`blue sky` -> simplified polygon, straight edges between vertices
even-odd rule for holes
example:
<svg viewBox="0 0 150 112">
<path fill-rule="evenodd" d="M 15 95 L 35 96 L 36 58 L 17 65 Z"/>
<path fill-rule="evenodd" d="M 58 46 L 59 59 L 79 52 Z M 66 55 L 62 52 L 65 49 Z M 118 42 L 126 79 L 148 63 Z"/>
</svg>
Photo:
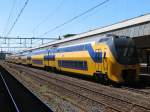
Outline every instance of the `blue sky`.
<svg viewBox="0 0 150 112">
<path fill-rule="evenodd" d="M 105 0 L 29 0 L 29 2 L 22 15 L 9 36 L 15 36 L 28 37 L 37 36 L 54 27 L 79 14 L 84 11 L 90 8 L 103 1 Z M 53 37 L 55 38 L 62 35 L 70 33 L 80 33 L 97 28 L 108 25 L 127 19 L 142 15 L 150 12 L 150 0 L 110 0 L 109 2 L 93 11 L 70 23 L 61 28 L 54 31 L 43 37 Z M 25 1 L 26 0 L 1 0 L 0 7 L 0 35 L 3 35 L 3 31 L 5 33 L 9 30 L 16 17 L 23 5 Z M 4 31 L 5 26 L 6 28 L 6 22 L 8 18 L 11 7 L 12 7 L 13 1 L 15 1 L 15 6 L 11 17 L 8 24 L 5 32 Z M 46 16 L 51 15 L 47 20 L 36 29 L 34 31 L 34 29 Z M 55 8 L 59 6 L 59 10 Z"/>
</svg>

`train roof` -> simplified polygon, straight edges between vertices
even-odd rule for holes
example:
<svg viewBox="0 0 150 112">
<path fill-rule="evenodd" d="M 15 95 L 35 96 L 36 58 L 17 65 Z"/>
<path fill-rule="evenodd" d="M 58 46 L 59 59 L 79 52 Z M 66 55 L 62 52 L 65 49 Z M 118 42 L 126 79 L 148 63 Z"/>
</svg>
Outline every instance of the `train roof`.
<svg viewBox="0 0 150 112">
<path fill-rule="evenodd" d="M 81 45 L 88 44 L 94 44 L 96 42 L 94 41 L 90 42 L 87 42 L 78 44 L 68 45 L 61 47 L 57 47 L 59 48 L 63 48 L 68 47 Z"/>
<path fill-rule="evenodd" d="M 28 49 L 27 49 L 21 52 L 29 51 L 41 48 L 53 46 L 57 46 L 59 44 L 67 42 L 72 41 L 83 38 L 90 37 L 90 36 L 100 34 L 105 33 L 109 31 L 111 31 L 122 28 L 126 27 L 143 23 L 148 22 L 150 21 L 150 14 L 147 14 L 140 16 L 130 19 L 119 22 L 118 23 L 107 26 L 100 28 L 88 31 L 89 32 L 85 32 L 71 37 L 60 40 L 50 42 L 46 44 L 42 45 L 41 46 Z"/>
</svg>

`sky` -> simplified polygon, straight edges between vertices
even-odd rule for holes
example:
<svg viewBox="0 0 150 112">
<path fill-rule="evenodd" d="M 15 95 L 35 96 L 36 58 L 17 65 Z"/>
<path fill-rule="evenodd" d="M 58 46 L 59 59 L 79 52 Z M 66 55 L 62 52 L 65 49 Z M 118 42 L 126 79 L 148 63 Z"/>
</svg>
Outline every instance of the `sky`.
<svg viewBox="0 0 150 112">
<path fill-rule="evenodd" d="M 17 36 L 30 38 L 31 37 L 37 37 L 44 33 L 45 32 L 61 24 L 75 16 L 100 3 L 104 1 L 105 0 L 29 0 L 29 1 L 18 21 L 12 30 L 12 32 L 7 36 L 13 37 L 17 37 Z M 42 38 L 46 37 L 46 38 L 50 37 L 51 38 L 58 38 L 58 36 L 62 36 L 66 34 L 77 34 L 98 28 L 105 26 L 135 17 L 149 13 L 150 13 L 150 0 L 110 0 L 107 3 L 99 7 L 83 16 L 64 26 L 54 31 L 49 33 L 46 35 L 42 36 Z M 0 36 L 5 36 L 6 34 L 9 30 L 18 14 L 23 6 L 25 2 L 25 0 L 0 0 Z M 12 12 L 9 20 L 8 22 L 8 18 L 11 10 L 11 13 Z M 14 7 L 12 11 L 12 6 L 14 3 Z"/>
</svg>

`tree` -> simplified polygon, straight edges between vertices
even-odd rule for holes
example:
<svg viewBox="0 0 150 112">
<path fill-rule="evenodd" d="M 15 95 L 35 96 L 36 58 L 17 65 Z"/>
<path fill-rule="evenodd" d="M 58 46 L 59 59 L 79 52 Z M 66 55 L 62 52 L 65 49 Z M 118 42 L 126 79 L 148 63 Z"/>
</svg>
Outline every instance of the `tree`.
<svg viewBox="0 0 150 112">
<path fill-rule="evenodd" d="M 77 35 L 75 34 L 67 34 L 62 37 L 66 38 L 71 37 Z"/>
</svg>

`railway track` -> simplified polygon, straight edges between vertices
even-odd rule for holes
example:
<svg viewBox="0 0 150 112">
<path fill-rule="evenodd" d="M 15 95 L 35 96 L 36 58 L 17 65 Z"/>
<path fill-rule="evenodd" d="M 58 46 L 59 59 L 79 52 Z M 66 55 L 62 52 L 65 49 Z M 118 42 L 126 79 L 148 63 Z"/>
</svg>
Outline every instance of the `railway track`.
<svg viewBox="0 0 150 112">
<path fill-rule="evenodd" d="M 0 111 L 3 112 L 52 112 L 52 110 L 44 103 L 30 91 L 28 90 L 19 82 L 3 68 L 0 65 Z"/>
<path fill-rule="evenodd" d="M 150 97 L 150 90 L 148 91 L 144 89 L 137 89 L 133 87 L 130 87 L 122 86 L 121 89 L 133 92 L 135 92 L 135 93 L 144 95 L 146 97 Z"/>
<path fill-rule="evenodd" d="M 82 83 L 83 86 L 87 86 L 85 85 L 87 84 L 80 82 L 79 84 L 78 79 L 77 81 L 75 80 L 71 80 L 67 78 L 69 77 L 63 77 L 59 78 L 55 76 L 56 77 L 54 77 L 48 74 L 50 73 L 46 72 L 43 73 L 43 71 L 39 71 L 37 72 L 37 70 L 35 69 L 29 68 L 30 70 L 31 71 L 35 73 L 40 73 L 43 74 L 41 75 L 48 78 L 52 78 L 56 80 L 60 80 L 64 82 L 64 80 L 68 82 L 70 83 L 68 84 L 73 84 L 69 82 L 75 82 L 73 83 L 77 86 L 82 84 L 81 83 Z M 139 86 L 133 87 L 121 86 L 120 89 L 129 91 L 144 95 L 145 96 L 150 97 L 150 90 L 148 91 L 144 89 L 139 88 L 141 89 L 137 89 L 135 88 Z M 100 91 L 100 88 L 96 87 L 95 88 L 95 84 L 91 85 L 92 84 L 88 85 L 93 89 L 93 88 L 96 89 L 98 90 L 96 91 Z M 111 87 L 113 87 L 112 85 Z"/>
<path fill-rule="evenodd" d="M 136 85 L 132 86 L 127 85 L 125 86 L 121 85 L 120 88 L 121 90 L 125 90 L 139 94 L 146 96 L 144 97 L 149 97 L 150 99 L 150 87 L 144 87 L 143 84 L 144 83 L 146 82 L 141 82 L 141 83 L 135 86 Z M 46 77 L 54 78 L 56 77 L 47 76 L 50 74 L 45 72 L 44 75 L 42 72 L 44 71 L 40 72 L 42 71 L 37 71 L 42 74 Z M 31 71 L 36 73 L 37 72 L 36 69 L 34 69 L 30 68 Z M 69 83 L 69 81 L 68 78 L 64 77 L 63 77 L 60 79 L 67 80 L 68 80 Z M 74 82 L 77 84 L 80 84 L 80 83 L 77 82 L 79 81 Z M 96 88 L 94 86 L 96 85 L 93 85 L 92 88 Z M 110 87 L 115 87 L 112 85 L 110 85 Z M 82 84 L 85 85 L 83 82 Z M 75 80 L 70 80 L 73 81 Z"/>
<path fill-rule="evenodd" d="M 31 68 L 27 68 L 25 69 L 29 69 L 25 71 L 23 66 L 13 65 L 16 66 L 20 72 L 24 72 L 29 75 L 30 73 L 30 77 L 31 77 L 38 82 L 42 84 L 47 84 L 53 89 L 57 89 L 57 91 L 62 92 L 70 93 L 72 95 L 76 95 L 76 98 L 83 99 L 85 100 L 83 101 L 89 101 L 86 103 L 94 103 L 98 105 L 100 105 L 106 109 L 111 110 L 117 112 L 129 112 L 129 110 L 133 112 L 139 110 L 143 111 L 148 112 L 150 111 L 150 107 L 149 101 L 145 102 L 145 99 L 142 99 L 141 97 L 140 101 L 136 101 L 140 99 L 139 98 L 136 100 L 129 100 L 129 96 L 128 98 L 124 96 L 114 95 L 113 96 L 113 91 L 109 89 L 108 90 L 107 92 L 102 89 L 98 88 L 93 85 L 89 85 L 85 83 L 82 83 L 78 81 L 70 80 L 66 77 L 60 78 L 56 76 L 51 75 L 48 73 L 38 70 Z M 82 108 L 84 108 L 83 106 Z"/>
</svg>

